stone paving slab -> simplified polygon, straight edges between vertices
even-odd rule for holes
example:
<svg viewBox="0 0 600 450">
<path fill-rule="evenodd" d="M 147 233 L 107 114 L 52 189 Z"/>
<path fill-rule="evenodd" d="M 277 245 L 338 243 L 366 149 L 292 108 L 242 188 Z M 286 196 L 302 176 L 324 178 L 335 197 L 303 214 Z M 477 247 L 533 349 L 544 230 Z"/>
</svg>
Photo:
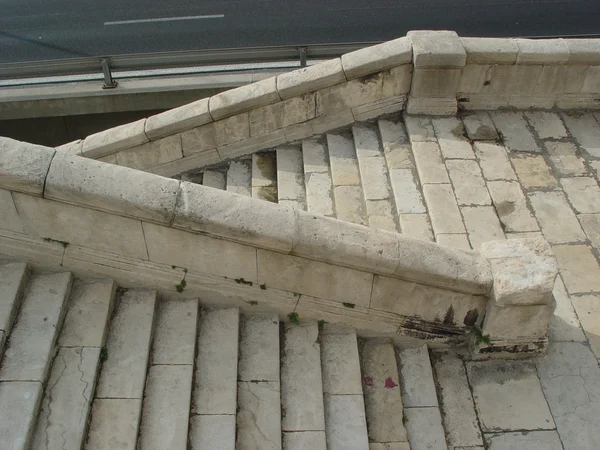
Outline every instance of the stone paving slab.
<svg viewBox="0 0 600 450">
<path fill-rule="evenodd" d="M 244 315 L 240 324 L 240 340 L 238 370 L 238 381 L 280 381 L 280 372 L 279 359 L 280 355 L 279 344 L 279 321 L 277 315 Z"/>
<path fill-rule="evenodd" d="M 238 382 L 238 401 L 237 424 L 236 450 L 281 450 L 282 446 L 281 429 L 281 416 L 280 387 L 279 382 L 271 381 L 262 381 L 258 382 Z"/>
<path fill-rule="evenodd" d="M 420 407 L 438 407 L 438 402 L 428 350 L 426 344 L 418 347 L 398 351 L 398 359 L 400 363 L 400 369 L 402 381 L 402 399 L 405 408 Z"/>
<path fill-rule="evenodd" d="M 198 318 L 198 299 L 184 299 L 182 300 L 161 300 L 157 307 L 155 329 L 152 350 L 152 364 L 181 364 L 194 365 L 196 333 Z"/>
<path fill-rule="evenodd" d="M 301 432 L 283 432 L 283 448 L 286 450 L 303 450 L 307 449 L 314 450 L 327 450 L 325 431 L 305 431 Z"/>
<path fill-rule="evenodd" d="M 190 435 L 189 440 L 190 450 L 235 450 L 235 439 L 236 415 L 195 415 L 190 418 Z"/>
<path fill-rule="evenodd" d="M 558 182 L 554 176 L 551 173 L 542 155 L 514 154 L 510 158 L 518 177 L 521 182 L 523 187 L 527 189 L 553 188 L 558 186 Z"/>
<path fill-rule="evenodd" d="M 27 275 L 27 265 L 24 263 L 10 263 L 8 264 L 0 265 L 0 329 L 8 335 L 12 328 L 14 320 L 21 304 L 23 291 Z M 3 346 L 0 346 L 0 354 L 2 351 Z"/>
<path fill-rule="evenodd" d="M 324 394 L 335 395 L 363 395 L 358 348 L 356 334 L 354 330 L 351 331 L 336 333 L 323 333 L 320 338 L 321 344 L 321 359 L 323 386 L 323 390 Z"/>
<path fill-rule="evenodd" d="M 139 425 L 141 412 L 141 399 L 100 399 L 96 398 L 93 405 L 91 421 L 86 446 L 86 450 L 135 450 L 137 442 Z"/>
<path fill-rule="evenodd" d="M 326 431 L 327 446 L 328 450 L 346 450 L 350 448 L 361 450 L 367 450 L 369 446 L 365 414 L 364 403 L 362 395 L 325 395 L 324 400 L 325 405 Z"/>
<path fill-rule="evenodd" d="M 436 407 L 418 407 L 416 408 L 408 408 L 405 410 L 406 418 L 406 427 L 411 450 L 447 450 L 447 446 L 446 442 L 439 409 Z"/>
<path fill-rule="evenodd" d="M 488 434 L 485 437 L 489 450 L 564 450 L 557 431 L 532 431 L 530 432 Z"/>
<path fill-rule="evenodd" d="M 42 396 L 42 384 L 39 382 L 0 382 L 0 436 L 2 436 L 2 442 L 7 445 L 9 449 L 24 450 L 29 449 L 29 444 L 34 427 L 34 423 Z"/>
</svg>

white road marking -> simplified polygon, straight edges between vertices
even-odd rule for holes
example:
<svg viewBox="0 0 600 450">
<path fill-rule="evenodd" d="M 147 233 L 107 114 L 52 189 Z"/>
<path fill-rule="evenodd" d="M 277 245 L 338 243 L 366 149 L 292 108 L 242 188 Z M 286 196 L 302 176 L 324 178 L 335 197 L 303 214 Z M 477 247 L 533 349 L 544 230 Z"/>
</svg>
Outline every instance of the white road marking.
<svg viewBox="0 0 600 450">
<path fill-rule="evenodd" d="M 165 22 L 174 21 L 192 20 L 207 19 L 213 19 L 224 18 L 224 14 L 216 14 L 214 15 L 204 15 L 192 16 L 170 17 L 161 18 L 145 19 L 128 20 L 118 21 L 111 21 L 103 23 L 105 26 L 116 25 L 134 24 L 143 23 Z"/>
</svg>

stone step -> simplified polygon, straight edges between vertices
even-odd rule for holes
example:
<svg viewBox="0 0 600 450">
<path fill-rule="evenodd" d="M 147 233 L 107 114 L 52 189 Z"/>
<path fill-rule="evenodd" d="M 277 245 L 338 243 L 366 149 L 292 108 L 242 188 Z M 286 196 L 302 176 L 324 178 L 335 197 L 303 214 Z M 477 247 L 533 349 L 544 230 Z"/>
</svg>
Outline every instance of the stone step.
<svg viewBox="0 0 600 450">
<path fill-rule="evenodd" d="M 226 189 L 226 175 L 224 172 L 216 170 L 209 170 L 204 170 L 203 176 L 203 180 L 202 184 L 205 186 L 210 187 L 217 189 L 224 190 Z"/>
<path fill-rule="evenodd" d="M 289 205 L 302 210 L 307 210 L 306 199 L 306 191 L 304 178 L 302 149 L 299 145 L 288 145 L 276 148 L 277 174 L 277 192 L 279 204 Z"/>
<path fill-rule="evenodd" d="M 160 302 L 157 308 L 155 329 L 152 348 L 151 363 L 147 376 L 140 429 L 140 434 L 138 446 L 143 449 L 150 448 L 157 450 L 186 450 L 188 441 L 188 426 L 192 387 L 198 311 L 198 299 L 184 299 L 182 300 L 165 300 Z"/>
<path fill-rule="evenodd" d="M 369 437 L 370 443 L 392 443 L 398 448 L 408 448 L 407 435 L 403 423 L 403 406 L 394 347 L 390 339 L 368 339 L 363 341 L 360 350 L 363 387 Z"/>
<path fill-rule="evenodd" d="M 53 363 L 49 381 L 46 387 L 35 429 L 31 446 L 31 450 L 55 448 L 81 448 L 85 440 L 91 403 L 95 389 L 100 362 L 100 352 L 105 342 L 107 326 L 112 310 L 116 286 L 112 280 L 104 280 L 89 282 L 77 280 L 73 285 L 64 324 L 58 340 L 59 349 Z"/>
<path fill-rule="evenodd" d="M 228 192 L 230 192 L 246 196 L 252 196 L 252 176 L 251 169 L 252 161 L 248 157 L 247 159 L 241 159 L 230 163 L 227 173 L 226 187 Z"/>
<path fill-rule="evenodd" d="M 307 210 L 312 213 L 331 217 L 335 216 L 333 200 L 333 188 L 327 149 L 324 143 L 315 139 L 307 139 L 302 142 L 302 149 L 304 177 L 306 189 Z"/>
<path fill-rule="evenodd" d="M 405 425 L 411 450 L 447 450 L 444 430 L 442 422 L 428 349 L 426 345 L 397 351 L 401 375 L 401 387 L 405 418 Z"/>
<path fill-rule="evenodd" d="M 196 364 L 190 426 L 190 445 L 193 450 L 235 450 L 237 397 L 239 328 L 239 312 L 238 308 L 220 309 L 203 308 L 199 316 Z"/>
<path fill-rule="evenodd" d="M 240 351 L 238 367 L 237 418 L 237 427 L 236 450 L 282 450 L 281 423 L 280 375 L 279 321 L 277 315 L 251 315 L 242 317 L 240 329 Z"/>
<path fill-rule="evenodd" d="M 354 329 L 334 330 L 325 329 L 321 335 L 321 361 L 323 385 L 327 449 L 332 450 L 343 450 L 351 448 L 358 450 L 369 450 L 369 444 L 362 387 L 360 365 L 356 333 Z"/>
<path fill-rule="evenodd" d="M 0 265 L 0 361 L 2 357 L 6 340 L 9 336 L 16 316 L 21 304 L 23 293 L 28 276 L 28 272 L 27 263 L 9 263 Z"/>
<path fill-rule="evenodd" d="M 5 352 L 0 371 L 0 436 L 10 449 L 28 449 L 43 392 L 55 351 L 56 340 L 64 318 L 66 302 L 71 288 L 72 278 L 70 273 L 61 273 L 33 275 L 25 290 L 23 301 L 15 323 Z"/>
<path fill-rule="evenodd" d="M 281 364 L 281 397 L 282 409 L 285 413 L 282 418 L 282 428 L 284 450 L 300 450 L 308 448 L 319 450 L 326 450 L 325 427 L 319 336 L 319 326 L 315 320 L 297 325 L 286 322 L 281 344 L 283 348 Z"/>
<path fill-rule="evenodd" d="M 142 399 L 146 378 L 153 328 L 154 314 L 157 296 L 156 291 L 142 290 L 127 290 L 121 295 L 107 336 L 105 361 L 103 363 L 92 407 L 92 416 L 87 444 L 87 450 L 115 448 L 126 449 L 136 449 L 141 413 Z"/>
<path fill-rule="evenodd" d="M 277 164 L 275 152 L 262 152 L 252 154 L 252 197 L 276 203 L 278 202 L 277 185 Z"/>
</svg>

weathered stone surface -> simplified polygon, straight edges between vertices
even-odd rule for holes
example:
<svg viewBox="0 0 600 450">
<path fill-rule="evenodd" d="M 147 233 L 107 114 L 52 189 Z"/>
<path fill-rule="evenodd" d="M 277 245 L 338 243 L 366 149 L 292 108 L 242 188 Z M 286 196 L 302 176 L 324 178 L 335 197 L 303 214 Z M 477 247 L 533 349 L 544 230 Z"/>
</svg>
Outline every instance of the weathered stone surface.
<svg viewBox="0 0 600 450">
<path fill-rule="evenodd" d="M 88 438 L 85 449 L 89 450 L 135 450 L 137 442 L 139 425 L 141 413 L 141 399 L 107 399 L 95 398 L 92 410 L 92 419 L 90 424 Z"/>
<path fill-rule="evenodd" d="M 212 121 L 209 111 L 209 98 L 205 98 L 179 107 L 171 109 L 162 113 L 149 117 L 145 124 L 145 133 L 150 140 L 154 140 L 159 138 L 194 128 L 203 125 Z"/>
<path fill-rule="evenodd" d="M 466 53 L 457 34 L 453 31 L 408 31 L 407 36 L 412 39 L 414 67 L 464 67 L 466 60 Z"/>
<path fill-rule="evenodd" d="M 148 142 L 139 146 L 135 147 L 116 153 L 116 161 L 118 165 L 132 168 L 142 170 L 183 158 L 181 139 L 180 135 L 174 135 L 154 141 Z"/>
<path fill-rule="evenodd" d="M 108 359 L 104 361 L 96 392 L 96 398 L 142 399 L 149 354 L 156 297 L 156 291 L 129 290 L 122 295 L 110 326 L 106 345 Z M 137 325 L 131 328 L 132 323 Z"/>
<path fill-rule="evenodd" d="M 474 145 L 475 149 L 484 177 L 488 180 L 516 180 L 516 176 L 508 158 L 506 151 L 503 146 L 494 143 L 482 142 L 476 142 Z"/>
<path fill-rule="evenodd" d="M 552 63 L 566 63 L 569 58 L 569 52 L 568 48 L 562 39 L 548 39 L 544 40 L 524 39 L 515 39 L 519 49 L 517 57 L 517 64 L 529 64 Z"/>
<path fill-rule="evenodd" d="M 550 247 L 544 239 L 522 239 L 487 242 L 483 244 L 480 250 L 483 257 L 487 258 L 491 266 L 494 279 L 492 294 L 496 304 L 500 306 L 513 305 L 525 305 L 546 304 L 550 302 L 550 294 L 553 289 L 558 268 Z"/>
<path fill-rule="evenodd" d="M 467 57 L 467 64 L 515 64 L 518 51 L 518 47 L 515 41 L 511 39 L 489 38 L 469 38 L 461 37 L 460 39 L 466 51 Z"/>
<path fill-rule="evenodd" d="M 0 265 L 0 329 L 8 335 L 12 328 L 17 313 L 20 309 L 23 297 L 23 293 L 28 276 L 28 269 L 25 263 L 16 262 Z M 0 353 L 1 355 L 3 346 L 0 346 Z"/>
<path fill-rule="evenodd" d="M 460 81 L 461 69 L 419 68 L 415 68 L 411 86 L 410 99 L 429 98 L 452 98 L 454 97 Z"/>
<path fill-rule="evenodd" d="M 423 192 L 429 211 L 433 228 L 436 234 L 443 233 L 464 233 L 465 230 L 452 188 L 450 184 L 428 184 L 423 186 Z"/>
<path fill-rule="evenodd" d="M 369 450 L 410 450 L 410 446 L 409 442 L 398 442 L 394 443 L 369 443 Z"/>
<path fill-rule="evenodd" d="M 436 237 L 436 241 L 438 244 L 447 246 L 455 248 L 459 248 L 465 250 L 472 250 L 466 234 L 438 234 Z"/>
<path fill-rule="evenodd" d="M 354 223 L 360 225 L 367 225 L 367 220 L 363 198 L 363 192 L 360 185 L 355 185 L 353 186 L 335 186 L 333 191 L 336 211 L 336 217 L 342 221 Z"/>
<path fill-rule="evenodd" d="M 79 139 L 76 140 L 65 144 L 63 144 L 55 147 L 55 150 L 58 151 L 79 155 L 81 154 L 83 144 L 83 140 Z"/>
<path fill-rule="evenodd" d="M 74 283 L 70 295 L 69 306 L 64 320 L 64 324 L 58 342 L 61 347 L 79 346 L 92 347 L 103 347 L 106 339 L 107 325 L 113 309 L 113 302 L 116 286 L 112 280 L 103 280 L 90 282 L 79 280 Z"/>
<path fill-rule="evenodd" d="M 131 169 L 102 163 L 89 159 L 61 153 L 54 158 L 45 184 L 45 198 L 51 199 L 124 215 L 161 223 L 170 223 L 174 213 L 179 181 L 160 177 Z"/>
<path fill-rule="evenodd" d="M 331 168 L 332 179 L 335 186 L 346 185 L 360 185 L 360 178 L 358 166 L 358 161 L 352 138 L 342 135 L 329 133 L 327 135 L 327 143 Z"/>
<path fill-rule="evenodd" d="M 216 170 L 205 170 L 203 174 L 202 185 L 216 189 L 222 190 L 226 190 L 226 173 Z"/>
<path fill-rule="evenodd" d="M 562 113 L 562 117 L 569 131 L 583 149 L 591 156 L 596 158 L 600 157 L 600 126 L 591 113 L 584 113 L 574 112 L 568 113 Z"/>
<path fill-rule="evenodd" d="M 472 148 L 467 140 L 464 127 L 462 123 L 458 118 L 452 117 L 432 119 L 432 123 L 434 127 L 442 154 L 446 158 L 473 159 L 475 158 Z"/>
<path fill-rule="evenodd" d="M 533 363 L 529 361 L 487 361 L 483 362 L 467 362 L 466 366 L 481 424 L 484 432 L 523 430 L 551 429 L 555 427 L 553 419 L 547 404 Z"/>
<path fill-rule="evenodd" d="M 217 147 L 217 144 L 215 132 L 215 123 L 210 123 L 194 128 L 190 129 L 181 133 L 182 149 L 184 156 L 189 156 L 195 154 L 207 152 Z M 249 132 L 248 125 L 246 122 L 245 134 L 242 136 L 249 137 Z M 239 131 L 235 135 L 236 137 L 239 133 Z"/>
<path fill-rule="evenodd" d="M 289 252 L 294 241 L 294 213 L 293 209 L 241 196 L 233 196 L 229 193 L 182 181 L 176 215 L 173 226 L 180 229 L 201 232 L 220 237 L 265 248 L 271 248 L 282 251 Z"/>
<path fill-rule="evenodd" d="M 18 141 L 8 138 L 1 137 L 0 140 L 0 187 L 9 190 L 22 192 L 35 195 L 42 196 L 44 190 L 44 186 L 51 162 L 56 152 L 54 149 Z"/>
<path fill-rule="evenodd" d="M 482 328 L 482 332 L 486 335 L 491 336 L 492 345 L 510 345 L 515 343 L 519 344 L 542 340 L 547 336 L 549 326 L 555 307 L 554 302 L 547 305 L 519 305 L 506 307 L 502 306 L 496 306 L 493 302 L 488 303 Z"/>
<path fill-rule="evenodd" d="M 216 239 L 212 237 L 152 224 L 144 223 L 144 233 L 146 240 L 149 260 L 155 262 L 166 264 L 170 266 L 184 267 L 190 270 L 235 279 L 241 278 L 252 282 L 256 281 L 256 248 L 221 239 Z"/>
<path fill-rule="evenodd" d="M 565 288 L 563 283 L 559 275 L 556 279 L 553 291 L 553 296 L 556 303 L 556 309 L 549 328 L 549 336 L 552 342 L 569 341 L 575 341 L 582 342 L 586 340 L 581 327 L 580 322 L 573 305 Z"/>
<path fill-rule="evenodd" d="M 578 213 L 600 213 L 600 189 L 595 179 L 590 177 L 578 177 L 576 178 L 562 178 L 560 182 L 570 202 Z"/>
<path fill-rule="evenodd" d="M 568 39 L 564 41 L 569 51 L 569 63 L 588 64 L 596 64 L 600 62 L 600 56 L 597 50 L 597 43 L 595 39 Z"/>
<path fill-rule="evenodd" d="M 295 124 L 302 123 L 315 118 L 316 110 L 316 95 L 311 93 L 281 101 L 270 105 L 255 109 L 249 112 L 250 136 L 256 136 L 275 131 L 275 130 L 288 127 Z"/>
<path fill-rule="evenodd" d="M 550 138 L 555 139 L 559 139 L 567 137 L 567 133 L 561 118 L 556 113 L 540 111 L 532 111 L 524 113 L 525 115 L 540 139 L 545 139 Z"/>
<path fill-rule="evenodd" d="M 377 157 L 360 157 L 358 158 L 361 176 L 364 200 L 379 200 L 386 199 L 391 197 L 391 190 L 389 182 L 388 173 L 385 160 L 383 156 Z"/>
<path fill-rule="evenodd" d="M 238 382 L 238 404 L 237 423 L 236 450 L 281 450 L 282 446 L 281 431 L 281 410 L 279 381 L 261 381 L 259 382 Z"/>
<path fill-rule="evenodd" d="M 543 390 L 555 420 L 558 432 L 565 449 L 594 448 L 600 440 L 600 371 L 595 356 L 584 343 L 551 343 L 546 358 L 540 358 L 535 361 Z"/>
<path fill-rule="evenodd" d="M 483 442 L 471 392 L 463 362 L 457 354 L 453 353 L 435 354 L 434 365 L 439 391 L 443 421 L 445 426 L 448 445 L 453 448 L 482 446 Z"/>
<path fill-rule="evenodd" d="M 86 137 L 83 143 L 82 154 L 87 158 L 98 158 L 122 150 L 134 147 L 143 144 L 149 140 L 144 131 L 146 120 L 145 118 L 137 121 L 114 127 Z"/>
<path fill-rule="evenodd" d="M 327 216 L 331 216 L 335 214 L 333 203 L 332 182 L 331 175 L 327 172 L 319 173 L 313 172 L 315 173 L 305 173 L 307 204 L 308 211 L 313 213 Z"/>
<path fill-rule="evenodd" d="M 561 192 L 534 192 L 529 194 L 530 201 L 545 237 L 551 244 L 556 244 L 581 241 L 585 241 L 585 236 L 579 224 L 575 215 L 568 204 L 564 196 Z"/>
<path fill-rule="evenodd" d="M 398 351 L 398 359 L 400 364 L 402 395 L 403 403 L 405 408 L 428 407 L 438 407 L 438 401 L 427 346 L 423 345 L 418 347 Z"/>
<path fill-rule="evenodd" d="M 520 186 L 517 182 L 509 181 L 492 181 L 487 183 L 487 187 L 491 195 L 497 213 L 504 226 L 505 232 L 528 232 L 540 230 L 538 224 L 527 207 L 526 199 Z"/>
<path fill-rule="evenodd" d="M 323 391 L 325 398 L 338 395 L 360 395 L 362 400 L 363 393 L 362 389 L 360 365 L 356 334 L 354 330 L 341 330 L 338 332 L 324 330 L 320 337 L 321 347 L 321 361 L 323 385 Z"/>
<path fill-rule="evenodd" d="M 472 140 L 495 140 L 498 138 L 498 134 L 494 125 L 488 113 L 483 111 L 468 114 L 463 116 L 462 119 L 467 135 Z"/>
<path fill-rule="evenodd" d="M 198 299 L 166 300 L 159 301 L 157 309 L 156 328 L 153 339 L 152 354 L 152 364 L 185 364 L 193 366 L 194 362 L 194 357 L 198 311 Z"/>
<path fill-rule="evenodd" d="M 147 169 L 147 172 L 166 177 L 170 177 L 178 175 L 185 171 L 221 162 L 220 157 L 216 149 L 212 149 L 205 152 L 194 154 L 190 156 L 185 156 L 184 158 Z"/>
<path fill-rule="evenodd" d="M 462 214 L 472 248 L 476 250 L 484 243 L 489 241 L 506 239 L 497 216 L 493 207 L 485 206 L 475 206 L 473 207 L 461 207 Z"/>
<path fill-rule="evenodd" d="M 63 322 L 66 304 L 72 280 L 71 274 L 66 272 L 51 274 L 42 274 L 33 276 L 28 283 L 27 292 L 23 300 L 19 314 L 10 336 L 10 341 L 5 351 L 4 357 L 0 371 L 0 381 L 36 381 L 42 383 L 46 380 L 52 361 L 55 345 Z"/>
<path fill-rule="evenodd" d="M 309 431 L 325 430 L 325 425 L 323 399 L 323 386 L 322 382 L 318 324 L 315 320 L 295 325 L 290 323 L 286 323 L 283 338 L 283 350 L 281 362 L 281 402 L 286 414 L 282 418 L 282 431 Z"/>
<path fill-rule="evenodd" d="M 405 115 L 404 120 L 407 130 L 410 143 L 414 145 L 415 142 L 421 142 L 425 141 L 436 142 L 437 140 L 433 126 L 430 118 L 425 116 L 419 116 Z"/>
<path fill-rule="evenodd" d="M 502 138 L 507 149 L 515 151 L 526 152 L 535 152 L 539 153 L 541 150 L 537 145 L 532 134 L 527 127 L 527 123 L 523 118 L 522 114 L 514 112 L 493 112 L 491 115 L 492 119 Z"/>
<path fill-rule="evenodd" d="M 389 174 L 392 190 L 394 194 L 395 203 L 398 214 L 408 214 L 425 213 L 426 210 L 419 187 L 412 169 L 391 169 Z"/>
<path fill-rule="evenodd" d="M 60 348 L 55 359 L 37 420 L 32 441 L 31 449 L 66 448 L 81 448 L 86 439 L 85 435 L 88 415 L 94 390 L 99 363 L 100 347 L 72 347 L 70 348 Z"/>
<path fill-rule="evenodd" d="M 549 141 L 544 143 L 545 148 L 550 156 L 550 159 L 559 173 L 564 176 L 581 175 L 585 174 L 586 171 L 583 159 L 577 156 L 576 152 L 576 148 L 574 144 L 570 142 L 557 142 Z"/>
<path fill-rule="evenodd" d="M 293 125 L 284 129 L 284 140 L 279 143 L 289 142 L 293 142 L 298 140 L 317 136 L 334 129 L 346 126 L 354 122 L 355 120 L 351 110 L 345 110 L 343 111 L 337 111 L 330 114 L 319 116 L 316 118 L 300 124 Z"/>
<path fill-rule="evenodd" d="M 559 269 L 568 292 L 572 294 L 592 292 L 600 292 L 600 268 L 591 250 L 586 245 L 560 245 L 551 247 L 557 259 Z"/>
<path fill-rule="evenodd" d="M 497 450 L 536 450 L 540 449 L 551 450 L 562 450 L 563 447 L 557 431 L 539 431 L 523 432 L 507 433 L 489 434 L 485 436 L 486 442 L 490 449 Z"/>
<path fill-rule="evenodd" d="M 0 189 L 0 210 L 4 211 L 0 218 L 0 229 L 12 231 L 19 233 L 24 233 L 23 225 L 16 208 L 11 191 Z"/>
<path fill-rule="evenodd" d="M 209 101 L 209 110 L 213 120 L 217 120 L 255 108 L 271 104 L 281 100 L 277 88 L 276 77 L 267 78 L 267 79 L 233 89 L 225 91 L 211 97 Z"/>
<path fill-rule="evenodd" d="M 142 448 L 150 448 L 170 450 L 187 450 L 188 434 L 189 412 L 192 385 L 193 365 L 154 365 L 149 368 L 144 400 L 140 429 L 140 436 L 138 445 Z"/>
<path fill-rule="evenodd" d="M 448 160 L 446 163 L 454 188 L 455 194 L 459 205 L 491 205 L 491 200 L 486 185 L 481 174 L 481 171 L 477 162 L 473 160 Z"/>
<path fill-rule="evenodd" d="M 326 432 L 327 448 L 330 450 L 342 450 L 350 448 L 365 449 L 369 448 L 367 429 L 363 399 L 362 395 L 326 395 L 324 400 L 325 404 L 326 424 Z"/>
<path fill-rule="evenodd" d="M 147 253 L 141 221 L 102 212 L 92 209 L 74 206 L 23 194 L 15 193 L 14 198 L 26 231 L 28 235 L 43 238 L 47 238 L 64 243 L 84 246 L 142 259 L 147 259 Z"/>
<path fill-rule="evenodd" d="M 214 131 L 214 138 L 215 142 L 218 147 L 224 147 L 228 145 L 240 142 L 243 144 L 250 136 L 250 132 L 249 113 L 241 113 L 218 121 L 211 124 Z M 208 142 L 204 145 L 209 145 L 212 143 Z"/>
<path fill-rule="evenodd" d="M 227 173 L 226 182 L 227 191 L 230 192 L 250 197 L 251 195 L 251 160 L 242 160 L 238 161 L 232 161 L 229 166 Z"/>
<path fill-rule="evenodd" d="M 370 200 L 366 201 L 366 205 L 369 227 L 375 229 L 389 231 L 394 233 L 398 232 L 398 229 L 395 218 L 396 214 L 392 200 L 388 199 L 382 200 Z"/>
<path fill-rule="evenodd" d="M 449 181 L 448 175 L 442 159 L 440 149 L 437 143 L 433 142 L 413 142 L 412 147 L 416 165 L 419 175 L 420 182 L 423 184 L 434 183 L 448 183 Z"/>
<path fill-rule="evenodd" d="M 189 440 L 190 450 L 202 450 L 206 449 L 225 450 L 235 450 L 235 441 L 236 419 L 236 415 L 195 415 L 190 417 L 190 433 Z"/>
<path fill-rule="evenodd" d="M 596 355 L 600 355 L 600 327 L 598 319 L 600 315 L 600 295 L 584 295 L 582 296 L 573 296 L 572 300 L 575 310 L 583 328 L 589 340 L 589 343 L 592 350 Z"/>
<path fill-rule="evenodd" d="M 393 344 L 389 341 L 382 341 L 370 338 L 361 345 L 361 364 L 363 379 L 363 388 L 369 437 L 370 442 L 395 442 L 406 441 L 406 431 L 403 425 L 403 408 L 397 367 Z"/>
<path fill-rule="evenodd" d="M 593 247 L 600 249 L 600 214 L 579 214 L 578 218 L 585 232 Z"/>
<path fill-rule="evenodd" d="M 271 315 L 251 315 L 249 316 L 244 316 L 240 328 L 240 353 L 238 367 L 238 381 L 252 382 L 257 380 L 273 382 L 279 382 L 280 378 L 279 368 L 279 322 L 277 316 Z M 279 391 L 279 385 L 276 390 Z"/>
<path fill-rule="evenodd" d="M 435 407 L 418 407 L 416 408 L 409 408 L 405 409 L 406 425 L 411 450 L 447 450 L 442 421 L 439 408 Z"/>
<path fill-rule="evenodd" d="M 286 431 L 282 433 L 283 435 L 283 448 L 287 450 L 302 450 L 310 448 L 316 450 L 326 450 L 327 448 L 325 433 L 324 431 L 289 432 Z"/>
<path fill-rule="evenodd" d="M 379 132 L 382 142 L 385 157 L 388 165 L 388 169 L 401 169 L 414 168 L 414 164 L 411 157 L 411 148 L 405 128 L 402 124 L 391 120 L 378 120 Z"/>
<path fill-rule="evenodd" d="M 238 347 L 239 312 L 235 307 L 227 309 L 204 309 L 200 312 L 197 345 L 194 397 L 192 404 L 192 413 L 199 414 L 231 414 L 235 416 L 237 389 Z M 200 430 L 202 440 L 209 437 Z"/>
<path fill-rule="evenodd" d="M 286 99 L 304 94 L 308 92 L 312 92 L 332 85 L 346 81 L 340 58 L 337 58 L 308 67 L 281 74 L 277 76 L 277 87 L 279 94 L 282 99 Z"/>
<path fill-rule="evenodd" d="M 355 79 L 350 81 L 325 88 L 317 91 L 317 106 L 316 111 L 317 117 L 347 110 L 360 106 L 381 100 L 382 98 L 383 74 L 379 73 L 370 77 L 366 77 L 361 79 Z"/>
<path fill-rule="evenodd" d="M 429 216 L 426 214 L 399 214 L 399 221 L 402 234 L 407 236 L 426 241 L 433 241 L 433 235 L 431 225 L 429 221 Z"/>
<path fill-rule="evenodd" d="M 277 169 L 277 186 L 278 200 L 293 200 L 296 204 L 298 209 L 306 209 L 306 191 L 304 179 L 303 162 L 301 147 L 293 146 L 278 147 L 276 151 Z"/>
<path fill-rule="evenodd" d="M 38 382 L 0 382 L 0 424 L 0 434 L 2 437 L 3 445 L 8 445 L 8 448 L 23 450 L 29 448 L 29 443 L 33 432 L 34 426 L 42 396 L 42 383 Z"/>
<path fill-rule="evenodd" d="M 360 77 L 399 65 L 411 63 L 412 57 L 412 51 L 411 40 L 407 37 L 400 38 L 345 54 L 341 58 L 342 66 L 345 74 L 348 79 L 352 79 Z"/>
</svg>

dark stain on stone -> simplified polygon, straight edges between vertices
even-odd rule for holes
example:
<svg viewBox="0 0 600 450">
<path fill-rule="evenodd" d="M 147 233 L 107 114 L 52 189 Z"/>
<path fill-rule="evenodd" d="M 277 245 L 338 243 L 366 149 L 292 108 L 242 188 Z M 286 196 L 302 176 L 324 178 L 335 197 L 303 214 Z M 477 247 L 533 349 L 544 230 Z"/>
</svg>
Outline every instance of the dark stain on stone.
<svg viewBox="0 0 600 450">
<path fill-rule="evenodd" d="M 491 84 L 491 80 L 487 80 L 484 82 L 484 86 L 489 86 Z"/>
<path fill-rule="evenodd" d="M 512 202 L 507 201 L 503 202 L 499 202 L 496 206 L 497 211 L 499 216 L 507 216 L 511 214 L 515 211 L 515 202 Z"/>
<path fill-rule="evenodd" d="M 453 325 L 455 324 L 454 319 L 454 309 L 452 305 L 450 305 L 450 306 L 446 312 L 444 317 L 443 324 L 446 325 Z"/>
<path fill-rule="evenodd" d="M 264 178 L 274 182 L 276 179 L 276 173 L 275 152 L 269 152 L 267 153 L 257 153 L 256 161 L 256 165 L 261 174 Z"/>
<path fill-rule="evenodd" d="M 465 316 L 463 321 L 464 325 L 469 326 L 469 327 L 475 325 L 479 316 L 479 313 L 477 309 L 470 309 Z"/>
</svg>

